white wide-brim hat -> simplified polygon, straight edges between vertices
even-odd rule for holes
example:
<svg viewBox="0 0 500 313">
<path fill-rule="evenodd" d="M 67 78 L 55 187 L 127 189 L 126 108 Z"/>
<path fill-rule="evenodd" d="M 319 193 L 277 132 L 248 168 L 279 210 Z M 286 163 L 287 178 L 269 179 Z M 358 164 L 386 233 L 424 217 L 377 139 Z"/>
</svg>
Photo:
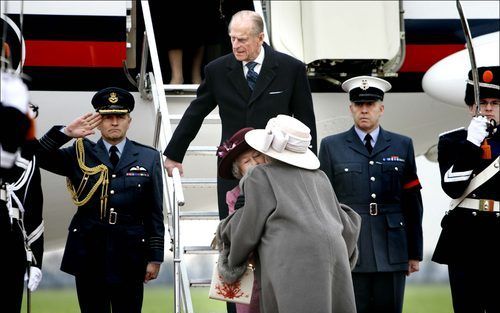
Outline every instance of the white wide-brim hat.
<svg viewBox="0 0 500 313">
<path fill-rule="evenodd" d="M 279 115 L 269 120 L 265 129 L 258 129 L 252 130 L 245 134 L 245 141 L 253 148 L 273 158 L 291 165 L 302 168 L 311 170 L 318 169 L 320 165 L 319 159 L 316 156 L 309 148 L 311 141 L 310 129 L 304 124 L 298 120 L 288 115 Z"/>
</svg>

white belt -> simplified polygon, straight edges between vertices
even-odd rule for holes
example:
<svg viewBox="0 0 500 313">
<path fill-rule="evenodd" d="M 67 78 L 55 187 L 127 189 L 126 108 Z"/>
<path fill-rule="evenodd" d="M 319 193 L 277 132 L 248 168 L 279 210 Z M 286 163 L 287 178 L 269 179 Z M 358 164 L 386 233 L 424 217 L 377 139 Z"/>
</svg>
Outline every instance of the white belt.
<svg viewBox="0 0 500 313">
<path fill-rule="evenodd" d="M 500 212 L 500 201 L 497 201 L 485 199 L 477 199 L 465 198 L 458 205 L 458 207 L 463 208 L 472 209 L 481 211 L 494 212 Z"/>
</svg>

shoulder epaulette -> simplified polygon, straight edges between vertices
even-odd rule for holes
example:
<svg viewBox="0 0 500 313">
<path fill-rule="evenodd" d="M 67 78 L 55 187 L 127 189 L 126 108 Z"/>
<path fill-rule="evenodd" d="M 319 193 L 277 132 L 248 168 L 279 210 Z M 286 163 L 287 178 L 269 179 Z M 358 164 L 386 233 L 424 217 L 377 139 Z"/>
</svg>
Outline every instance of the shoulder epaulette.
<svg viewBox="0 0 500 313">
<path fill-rule="evenodd" d="M 144 144 L 131 140 L 130 141 L 136 145 L 150 149 L 154 151 L 157 151 L 157 149 L 156 149 L 151 146 Z"/>
<path fill-rule="evenodd" d="M 461 128 L 457 128 L 452 130 L 446 131 L 440 134 L 439 133 L 439 137 L 452 133 L 457 132 L 462 130 L 466 130 L 465 129 L 464 127 L 459 127 Z"/>
</svg>

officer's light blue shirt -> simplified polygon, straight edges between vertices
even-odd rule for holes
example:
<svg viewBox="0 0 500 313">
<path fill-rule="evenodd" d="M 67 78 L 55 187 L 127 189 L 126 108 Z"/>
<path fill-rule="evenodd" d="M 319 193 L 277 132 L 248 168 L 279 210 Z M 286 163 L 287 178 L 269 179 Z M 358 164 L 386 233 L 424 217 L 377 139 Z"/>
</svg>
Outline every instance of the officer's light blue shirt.
<svg viewBox="0 0 500 313">
<path fill-rule="evenodd" d="M 127 140 L 126 138 L 119 143 L 114 146 L 116 146 L 118 150 L 117 155 L 118 153 L 118 158 L 119 156 L 120 158 Z M 113 144 L 108 143 L 107 141 L 103 139 L 103 143 L 105 147 L 109 154 L 110 149 L 112 145 Z"/>
<path fill-rule="evenodd" d="M 372 147 L 374 147 L 376 142 L 377 141 L 380 130 L 380 126 L 379 126 L 374 130 L 370 133 L 370 134 L 372 138 L 371 143 Z M 355 126 L 355 131 L 359 137 L 362 143 L 364 144 L 364 139 L 367 133 Z"/>
</svg>

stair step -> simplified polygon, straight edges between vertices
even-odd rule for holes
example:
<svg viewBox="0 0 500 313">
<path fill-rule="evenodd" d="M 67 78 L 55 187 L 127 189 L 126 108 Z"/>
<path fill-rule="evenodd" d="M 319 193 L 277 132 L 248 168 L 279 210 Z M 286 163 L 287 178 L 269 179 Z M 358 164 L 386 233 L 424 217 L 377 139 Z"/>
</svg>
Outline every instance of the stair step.
<svg viewBox="0 0 500 313">
<path fill-rule="evenodd" d="M 199 84 L 164 84 L 164 90 L 167 91 L 177 91 L 192 92 L 196 92 L 199 86 Z"/>
<path fill-rule="evenodd" d="M 219 124 L 221 123 L 219 114 L 210 114 L 206 116 L 204 120 L 204 124 Z M 183 115 L 181 114 L 170 114 L 169 116 L 171 124 L 178 124 L 180 121 Z"/>
<path fill-rule="evenodd" d="M 181 182 L 183 186 L 183 187 L 192 186 L 203 186 L 209 185 L 207 186 L 212 186 L 217 184 L 217 179 L 215 178 L 181 178 Z"/>
<path fill-rule="evenodd" d="M 196 98 L 196 92 L 198 88 L 199 84 L 166 84 L 165 86 L 164 84 L 165 95 L 167 99 L 170 98 L 170 99 L 177 98 L 189 98 L 193 99 Z"/>
<path fill-rule="evenodd" d="M 193 287 L 210 287 L 211 283 L 211 279 L 191 279 L 190 282 L 190 286 Z"/>
<path fill-rule="evenodd" d="M 218 250 L 213 249 L 209 246 L 185 246 L 184 249 L 184 253 L 187 254 L 217 254 L 218 252 Z"/>
<path fill-rule="evenodd" d="M 180 214 L 180 218 L 184 219 L 185 220 L 218 220 L 219 218 L 219 213 L 214 211 L 181 211 Z"/>
</svg>

